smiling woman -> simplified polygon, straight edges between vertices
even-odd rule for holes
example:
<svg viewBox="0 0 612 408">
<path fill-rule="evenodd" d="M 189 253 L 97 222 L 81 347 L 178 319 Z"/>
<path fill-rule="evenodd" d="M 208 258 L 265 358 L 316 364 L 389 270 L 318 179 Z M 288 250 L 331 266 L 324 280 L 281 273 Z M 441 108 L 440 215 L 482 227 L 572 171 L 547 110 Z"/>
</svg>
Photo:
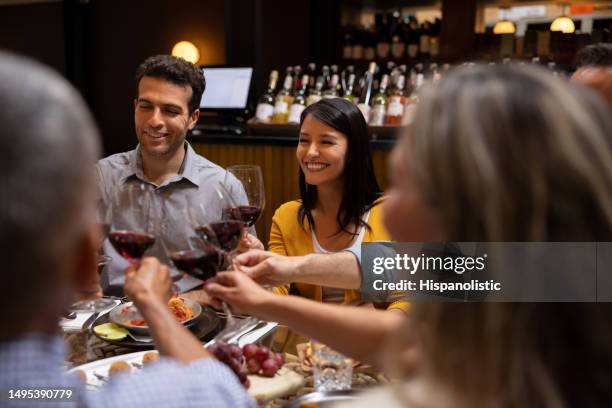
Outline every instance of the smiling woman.
<svg viewBox="0 0 612 408">
<path fill-rule="evenodd" d="M 345 99 L 323 99 L 305 109 L 302 116 L 296 157 L 300 166 L 299 177 L 301 200 L 292 201 L 284 204 L 276 210 L 272 222 L 269 245 L 269 250 L 283 255 L 296 256 L 317 252 L 322 253 L 336 252 L 368 242 L 390 239 L 382 223 L 382 197 L 373 169 L 367 126 L 361 113 L 354 104 Z M 304 297 L 327 303 L 362 304 L 360 292 L 353 290 L 338 289 L 303 283 L 295 283 L 275 288 L 279 294 L 298 294 Z M 287 351 L 300 339 L 282 337 L 286 334 L 281 330 L 277 339 Z M 375 306 L 392 309 L 405 309 L 406 302 L 395 303 Z"/>
</svg>

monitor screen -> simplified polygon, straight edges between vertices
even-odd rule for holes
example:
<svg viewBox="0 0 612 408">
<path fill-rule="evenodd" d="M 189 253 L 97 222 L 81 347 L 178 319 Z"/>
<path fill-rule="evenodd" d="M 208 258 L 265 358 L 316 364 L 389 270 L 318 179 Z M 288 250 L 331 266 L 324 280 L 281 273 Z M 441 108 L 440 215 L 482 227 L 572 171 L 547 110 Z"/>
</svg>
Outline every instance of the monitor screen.
<svg viewBox="0 0 612 408">
<path fill-rule="evenodd" d="M 200 108 L 207 109 L 246 109 L 253 68 L 223 68 L 203 67 L 206 84 L 206 88 L 200 103 Z"/>
</svg>

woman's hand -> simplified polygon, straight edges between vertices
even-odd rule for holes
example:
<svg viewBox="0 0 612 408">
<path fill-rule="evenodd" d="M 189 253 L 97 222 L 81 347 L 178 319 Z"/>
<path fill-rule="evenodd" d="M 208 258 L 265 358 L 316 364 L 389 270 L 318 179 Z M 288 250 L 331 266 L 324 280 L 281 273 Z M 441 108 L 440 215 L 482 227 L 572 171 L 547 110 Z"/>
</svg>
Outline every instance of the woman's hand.
<svg viewBox="0 0 612 408">
<path fill-rule="evenodd" d="M 227 302 L 232 308 L 233 311 L 240 313 L 248 313 L 257 315 L 260 307 L 264 305 L 266 301 L 277 295 L 261 287 L 245 274 L 239 271 L 227 271 L 218 273 L 213 281 L 205 283 L 204 290 L 213 300 L 213 307 L 221 308 L 220 300 Z"/>
<path fill-rule="evenodd" d="M 252 249 L 259 249 L 264 250 L 264 245 L 258 238 L 248 233 L 243 235 L 241 239 L 237 248 L 237 253 L 243 253 L 248 251 Z"/>
</svg>

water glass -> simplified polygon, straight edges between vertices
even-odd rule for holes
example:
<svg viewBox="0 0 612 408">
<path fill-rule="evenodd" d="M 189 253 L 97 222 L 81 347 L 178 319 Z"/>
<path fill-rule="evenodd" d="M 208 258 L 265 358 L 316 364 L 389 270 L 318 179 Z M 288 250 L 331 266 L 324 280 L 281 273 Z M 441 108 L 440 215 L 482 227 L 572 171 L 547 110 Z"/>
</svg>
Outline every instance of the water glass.
<svg viewBox="0 0 612 408">
<path fill-rule="evenodd" d="M 321 343 L 315 341 L 311 341 L 314 382 L 314 387 L 317 392 L 322 392 L 338 390 L 347 390 L 351 388 L 353 367 L 353 360 Z"/>
</svg>

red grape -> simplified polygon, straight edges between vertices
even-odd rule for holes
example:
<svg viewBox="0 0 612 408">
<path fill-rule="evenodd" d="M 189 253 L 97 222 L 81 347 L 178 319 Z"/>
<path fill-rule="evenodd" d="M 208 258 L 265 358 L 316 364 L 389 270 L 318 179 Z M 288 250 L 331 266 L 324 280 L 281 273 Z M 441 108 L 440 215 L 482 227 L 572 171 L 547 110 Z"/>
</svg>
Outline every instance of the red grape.
<svg viewBox="0 0 612 408">
<path fill-rule="evenodd" d="M 258 348 L 255 354 L 255 358 L 261 362 L 263 362 L 269 358 L 269 356 L 270 352 L 268 348 L 264 346 L 262 346 Z"/>
<path fill-rule="evenodd" d="M 266 359 L 262 364 L 262 373 L 264 376 L 273 377 L 278 370 L 279 368 L 275 359 Z"/>
<path fill-rule="evenodd" d="M 240 347 L 240 346 L 234 344 L 230 346 L 231 354 L 233 358 L 240 359 L 242 356 L 242 350 Z"/>
<path fill-rule="evenodd" d="M 246 363 L 248 371 L 252 374 L 256 374 L 260 371 L 261 367 L 260 363 L 257 359 L 253 358 L 249 358 Z"/>
<path fill-rule="evenodd" d="M 248 359 L 254 357 L 258 347 L 256 344 L 248 344 L 243 347 L 243 351 L 244 357 Z"/>
<path fill-rule="evenodd" d="M 281 353 L 271 353 L 276 361 L 279 368 L 284 364 L 284 355 Z"/>
</svg>

